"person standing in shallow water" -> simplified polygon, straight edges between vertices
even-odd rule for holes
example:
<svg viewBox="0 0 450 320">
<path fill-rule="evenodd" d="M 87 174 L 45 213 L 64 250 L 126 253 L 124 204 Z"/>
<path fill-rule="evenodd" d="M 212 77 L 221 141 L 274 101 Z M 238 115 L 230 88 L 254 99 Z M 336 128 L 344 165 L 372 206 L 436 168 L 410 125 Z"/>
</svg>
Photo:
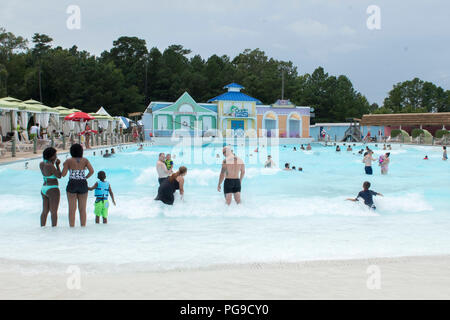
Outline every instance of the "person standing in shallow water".
<svg viewBox="0 0 450 320">
<path fill-rule="evenodd" d="M 381 168 L 381 174 L 385 175 L 389 172 L 388 171 L 390 160 L 390 153 L 386 153 L 386 154 L 380 157 L 379 164 Z"/>
<path fill-rule="evenodd" d="M 370 151 L 364 154 L 363 162 L 365 165 L 365 172 L 367 175 L 371 175 L 373 174 L 372 165 L 372 161 L 376 161 L 376 159 L 372 157 L 373 153 L 374 152 Z"/>
<path fill-rule="evenodd" d="M 160 153 L 156 165 L 156 170 L 158 175 L 158 179 L 159 185 L 161 185 L 163 181 L 167 179 L 172 173 L 172 170 L 168 170 L 165 161 L 165 155 L 164 153 Z"/>
<path fill-rule="evenodd" d="M 245 165 L 243 161 L 239 157 L 235 156 L 229 147 L 223 147 L 223 154 L 225 158 L 223 161 L 217 189 L 220 193 L 223 180 L 224 182 L 224 195 L 226 200 L 226 204 L 230 206 L 232 199 L 233 195 L 237 204 L 241 203 L 241 184 L 245 174 Z"/>
<path fill-rule="evenodd" d="M 83 157 L 83 147 L 79 144 L 73 144 L 70 149 L 70 153 L 72 157 L 66 160 L 62 172 L 62 177 L 66 176 L 68 172 L 70 172 L 69 181 L 66 189 L 69 206 L 69 221 L 70 227 L 75 227 L 75 217 L 77 206 L 80 214 L 80 223 L 82 227 L 86 226 L 86 210 L 88 194 L 88 188 L 87 179 L 94 174 L 94 170 L 88 159 Z M 88 169 L 89 173 L 85 177 L 85 170 Z"/>
<path fill-rule="evenodd" d="M 183 199 L 184 193 L 184 177 L 187 173 L 187 167 L 181 166 L 178 171 L 162 181 L 158 189 L 158 194 L 155 200 L 159 200 L 168 205 L 173 205 L 174 201 L 174 193 L 178 190 L 180 191 L 181 199 Z"/>
<path fill-rule="evenodd" d="M 57 157 L 57 152 L 54 148 L 48 147 L 43 152 L 43 162 L 41 162 L 39 166 L 44 179 L 44 184 L 41 190 L 41 194 L 43 202 L 43 207 L 41 217 L 40 216 L 41 227 L 44 227 L 46 224 L 48 213 L 51 212 L 52 227 L 57 227 L 57 217 L 60 198 L 60 192 L 57 179 L 61 179 L 60 161 Z"/>
<path fill-rule="evenodd" d="M 448 160 L 447 152 L 446 147 L 447 146 L 443 146 L 443 159 L 444 161 Z"/>
</svg>

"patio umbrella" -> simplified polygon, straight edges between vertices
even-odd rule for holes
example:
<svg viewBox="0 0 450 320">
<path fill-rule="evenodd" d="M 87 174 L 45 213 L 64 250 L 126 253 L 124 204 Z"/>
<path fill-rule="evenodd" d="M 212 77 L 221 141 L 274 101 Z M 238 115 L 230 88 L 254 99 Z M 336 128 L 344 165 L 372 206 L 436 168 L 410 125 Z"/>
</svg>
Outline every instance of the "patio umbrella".
<svg viewBox="0 0 450 320">
<path fill-rule="evenodd" d="M 95 118 L 86 113 L 82 112 L 74 112 L 74 113 L 67 115 L 63 120 L 77 122 L 79 123 L 79 130 L 84 132 L 85 127 L 85 123 L 88 121 L 95 120 Z M 73 126 L 71 129 L 72 132 L 73 128 Z"/>
<path fill-rule="evenodd" d="M 82 122 L 86 122 L 91 120 L 95 120 L 95 117 L 83 112 L 75 112 L 65 117 L 64 120 Z"/>
</svg>

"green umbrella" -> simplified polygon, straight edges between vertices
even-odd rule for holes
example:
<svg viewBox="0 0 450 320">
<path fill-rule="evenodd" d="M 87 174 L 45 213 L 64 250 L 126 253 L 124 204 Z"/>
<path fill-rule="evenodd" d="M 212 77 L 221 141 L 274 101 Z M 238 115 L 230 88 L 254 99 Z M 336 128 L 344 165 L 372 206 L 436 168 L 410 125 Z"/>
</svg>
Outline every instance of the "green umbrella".
<svg viewBox="0 0 450 320">
<path fill-rule="evenodd" d="M 3 100 L 4 101 L 0 101 L 0 109 L 5 110 L 18 110 L 18 105 L 14 103 L 13 103 Z"/>
<path fill-rule="evenodd" d="M 22 105 L 22 101 L 18 99 L 10 97 L 5 97 L 0 99 L 0 108 L 3 109 L 14 110 L 18 110 L 21 105 Z"/>
<path fill-rule="evenodd" d="M 58 106 L 54 108 L 52 108 L 58 111 L 59 112 L 60 111 L 69 110 L 69 109 L 62 106 Z"/>
<path fill-rule="evenodd" d="M 31 99 L 30 100 L 24 101 L 23 104 L 25 104 L 27 107 L 23 110 L 34 111 L 38 111 L 48 113 L 59 113 L 55 109 L 45 105 L 35 100 Z"/>
</svg>

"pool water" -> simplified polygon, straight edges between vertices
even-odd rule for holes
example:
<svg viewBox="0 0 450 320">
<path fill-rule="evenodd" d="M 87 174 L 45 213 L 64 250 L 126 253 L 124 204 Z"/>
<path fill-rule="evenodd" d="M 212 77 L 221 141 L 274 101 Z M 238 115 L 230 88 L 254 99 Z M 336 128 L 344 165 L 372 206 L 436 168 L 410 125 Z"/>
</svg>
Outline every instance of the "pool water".
<svg viewBox="0 0 450 320">
<path fill-rule="evenodd" d="M 138 151 L 135 145 L 122 150 L 112 158 L 105 159 L 91 151 L 86 153 L 96 171 L 105 170 L 116 199 L 117 207 L 111 204 L 108 225 L 95 225 L 93 191 L 88 197 L 88 226 L 80 229 L 77 215 L 77 228 L 69 228 L 65 189 L 67 177 L 60 180 L 61 195 L 58 228 L 50 228 L 50 214 L 45 228 L 41 228 L 39 221 L 42 203 L 40 192 L 42 177 L 38 169 L 39 160 L 29 161 L 25 170 L 24 161 L 0 167 L 0 259 L 46 263 L 81 264 L 100 271 L 125 269 L 152 270 L 187 268 L 236 263 L 291 262 L 315 260 L 450 254 L 450 220 L 449 199 L 450 163 L 442 161 L 442 151 L 440 147 L 393 145 L 389 174 L 383 177 L 376 162 L 373 176 L 365 176 L 361 155 L 356 154 L 361 146 L 355 146 L 353 152 L 335 152 L 334 148 L 315 144 L 311 151 L 293 151 L 293 145 L 259 149 L 256 154 L 254 148 L 234 147 L 246 162 L 246 172 L 242 187 L 242 205 L 225 206 L 223 193 L 216 191 L 222 159 L 221 146 L 196 147 L 192 149 L 155 146 L 146 146 L 144 151 Z M 175 154 L 175 167 L 186 164 L 188 171 L 185 181 L 185 196 L 182 202 L 177 192 L 174 206 L 167 206 L 153 200 L 157 192 L 158 184 L 155 166 L 159 151 Z M 382 193 L 385 197 L 375 197 L 376 211 L 369 210 L 360 202 L 344 201 L 349 197 L 356 197 L 366 179 L 372 183 L 372 190 Z M 263 163 L 268 153 L 273 155 L 279 167 L 283 167 L 285 162 L 303 168 L 303 172 L 263 168 Z M 384 152 L 377 147 L 371 145 L 376 158 Z M 88 180 L 91 187 L 96 181 L 96 174 Z M 422 160 L 426 154 L 431 160 Z"/>
</svg>

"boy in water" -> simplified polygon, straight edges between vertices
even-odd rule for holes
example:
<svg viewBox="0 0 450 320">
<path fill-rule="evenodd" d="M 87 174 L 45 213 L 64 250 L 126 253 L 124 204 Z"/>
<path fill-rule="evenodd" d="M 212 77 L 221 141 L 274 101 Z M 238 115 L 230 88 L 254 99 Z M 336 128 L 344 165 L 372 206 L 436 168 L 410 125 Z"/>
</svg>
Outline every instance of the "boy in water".
<svg viewBox="0 0 450 320">
<path fill-rule="evenodd" d="M 98 224 L 101 216 L 103 219 L 103 223 L 106 224 L 107 222 L 109 204 L 108 199 L 109 194 L 111 194 L 111 198 L 114 205 L 116 205 L 113 193 L 110 185 L 106 180 L 106 175 L 104 171 L 98 171 L 98 177 L 99 181 L 95 182 L 94 186 L 88 188 L 89 192 L 95 189 L 95 198 L 96 196 L 95 204 L 95 208 L 94 212 L 96 216 L 96 220 L 94 221 Z"/>
<path fill-rule="evenodd" d="M 377 208 L 376 207 L 373 202 L 373 196 L 384 196 L 380 193 L 375 192 L 371 190 L 369 190 L 369 189 L 371 185 L 370 182 L 366 181 L 363 184 L 363 190 L 359 192 L 356 198 L 349 198 L 346 200 L 353 201 L 360 201 L 357 199 L 362 198 L 364 201 L 365 205 L 366 205 L 370 208 L 375 210 Z"/>
<path fill-rule="evenodd" d="M 446 150 L 446 146 L 443 146 L 443 159 L 444 161 L 448 160 L 447 151 Z"/>
</svg>

